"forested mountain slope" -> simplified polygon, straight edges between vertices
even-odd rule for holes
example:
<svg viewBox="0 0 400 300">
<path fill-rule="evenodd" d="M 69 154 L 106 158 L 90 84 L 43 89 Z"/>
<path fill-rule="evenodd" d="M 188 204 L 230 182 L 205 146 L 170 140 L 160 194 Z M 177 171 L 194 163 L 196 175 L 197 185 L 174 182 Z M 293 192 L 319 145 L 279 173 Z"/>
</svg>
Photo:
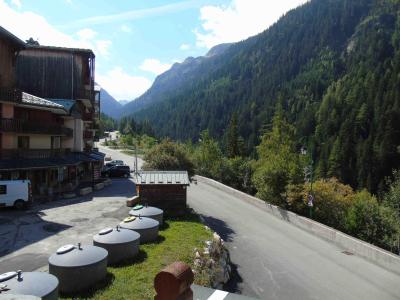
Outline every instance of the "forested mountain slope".
<svg viewBox="0 0 400 300">
<path fill-rule="evenodd" d="M 158 76 L 155 80 L 151 88 L 138 98 L 126 104 L 120 114 L 121 116 L 125 116 L 141 110 L 153 104 L 164 101 L 168 97 L 173 97 L 177 91 L 185 87 L 195 80 L 197 80 L 202 74 L 205 71 L 203 67 L 208 60 L 218 57 L 231 45 L 229 44 L 221 44 L 210 49 L 206 55 L 195 58 L 189 56 L 183 63 L 175 63 L 171 68 L 171 69 Z"/>
<path fill-rule="evenodd" d="M 245 140 L 250 155 L 259 141 L 260 131 L 268 129 L 278 101 L 282 104 L 289 121 L 296 126 L 299 147 L 305 145 L 312 150 L 317 172 L 319 176 L 334 176 L 357 188 L 366 187 L 372 191 L 377 191 L 385 176 L 389 175 L 392 169 L 400 167 L 400 20 L 398 1 L 380 0 L 314 0 L 288 13 L 266 31 L 245 41 L 231 45 L 219 55 L 203 59 L 194 69 L 180 75 L 186 79 L 179 86 L 158 97 L 156 103 L 133 114 L 136 119 L 149 119 L 158 135 L 183 140 L 190 139 L 197 141 L 201 130 L 208 129 L 212 136 L 222 138 L 233 113 L 237 112 L 240 134 Z M 149 103 L 154 100 L 151 96 L 155 89 L 154 85 L 147 93 Z"/>
<path fill-rule="evenodd" d="M 101 88 L 100 93 L 100 108 L 101 112 L 113 118 L 119 118 L 123 105 L 120 103 L 108 93 L 105 89 Z"/>
</svg>

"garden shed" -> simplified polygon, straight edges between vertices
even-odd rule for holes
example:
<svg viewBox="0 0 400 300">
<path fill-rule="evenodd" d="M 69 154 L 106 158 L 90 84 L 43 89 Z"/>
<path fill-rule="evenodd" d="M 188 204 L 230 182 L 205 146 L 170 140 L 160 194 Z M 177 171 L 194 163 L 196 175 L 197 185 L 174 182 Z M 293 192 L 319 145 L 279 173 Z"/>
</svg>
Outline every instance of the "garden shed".
<svg viewBox="0 0 400 300">
<path fill-rule="evenodd" d="M 185 213 L 187 201 L 187 188 L 190 184 L 188 173 L 187 171 L 141 171 L 133 177 L 136 185 L 136 192 L 142 204 L 146 204 L 160 208 L 170 215 L 180 215 Z"/>
</svg>

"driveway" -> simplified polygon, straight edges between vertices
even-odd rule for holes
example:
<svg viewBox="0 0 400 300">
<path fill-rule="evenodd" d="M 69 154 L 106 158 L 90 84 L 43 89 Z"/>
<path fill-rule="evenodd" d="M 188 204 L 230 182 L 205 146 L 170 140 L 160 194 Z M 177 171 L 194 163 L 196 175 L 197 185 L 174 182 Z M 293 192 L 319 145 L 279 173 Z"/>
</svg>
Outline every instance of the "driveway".
<svg viewBox="0 0 400 300">
<path fill-rule="evenodd" d="M 43 270 L 47 268 L 47 258 L 61 246 L 67 244 L 76 244 L 80 242 L 84 244 L 92 244 L 92 236 L 104 228 L 116 226 L 128 213 L 129 209 L 126 205 L 126 200 L 135 194 L 135 185 L 131 179 L 114 179 L 112 185 L 106 187 L 102 190 L 87 196 L 74 199 L 64 199 L 40 205 L 33 205 L 29 211 L 19 211 L 9 208 L 0 210 L 0 274 L 8 271 L 20 269 L 24 271 Z"/>
<path fill-rule="evenodd" d="M 400 299 L 400 276 L 386 270 L 355 255 L 346 255 L 343 250 L 332 244 L 277 218 L 245 201 L 200 181 L 197 185 L 192 184 L 188 190 L 188 204 L 197 212 L 202 214 L 207 223 L 224 238 L 237 272 L 229 287 L 231 292 L 240 292 L 245 295 L 257 297 L 261 299 L 275 299 L 279 300 L 294 299 L 298 300 L 319 299 L 327 300 L 332 299 L 361 300 L 392 299 Z"/>
</svg>

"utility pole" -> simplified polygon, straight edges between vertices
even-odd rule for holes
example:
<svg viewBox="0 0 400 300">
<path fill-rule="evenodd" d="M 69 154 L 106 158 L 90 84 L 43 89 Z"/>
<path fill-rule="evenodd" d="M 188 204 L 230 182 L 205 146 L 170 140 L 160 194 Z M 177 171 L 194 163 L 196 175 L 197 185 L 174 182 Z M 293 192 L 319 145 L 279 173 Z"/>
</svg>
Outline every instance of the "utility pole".
<svg viewBox="0 0 400 300">
<path fill-rule="evenodd" d="M 138 164 L 137 149 L 137 140 L 135 143 L 135 173 L 137 176 L 138 172 Z"/>
</svg>

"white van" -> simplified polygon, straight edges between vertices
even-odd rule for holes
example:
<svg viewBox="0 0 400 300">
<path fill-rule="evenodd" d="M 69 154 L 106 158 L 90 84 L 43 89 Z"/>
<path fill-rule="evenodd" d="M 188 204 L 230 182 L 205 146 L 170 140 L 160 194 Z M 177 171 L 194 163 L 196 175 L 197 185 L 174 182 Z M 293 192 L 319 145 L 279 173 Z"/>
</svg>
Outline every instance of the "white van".
<svg viewBox="0 0 400 300">
<path fill-rule="evenodd" d="M 24 208 L 27 204 L 31 202 L 32 197 L 32 193 L 31 184 L 30 180 L 11 180 L 7 181 L 3 180 L 0 180 L 0 207 L 10 206 L 14 206 L 18 209 Z"/>
</svg>

